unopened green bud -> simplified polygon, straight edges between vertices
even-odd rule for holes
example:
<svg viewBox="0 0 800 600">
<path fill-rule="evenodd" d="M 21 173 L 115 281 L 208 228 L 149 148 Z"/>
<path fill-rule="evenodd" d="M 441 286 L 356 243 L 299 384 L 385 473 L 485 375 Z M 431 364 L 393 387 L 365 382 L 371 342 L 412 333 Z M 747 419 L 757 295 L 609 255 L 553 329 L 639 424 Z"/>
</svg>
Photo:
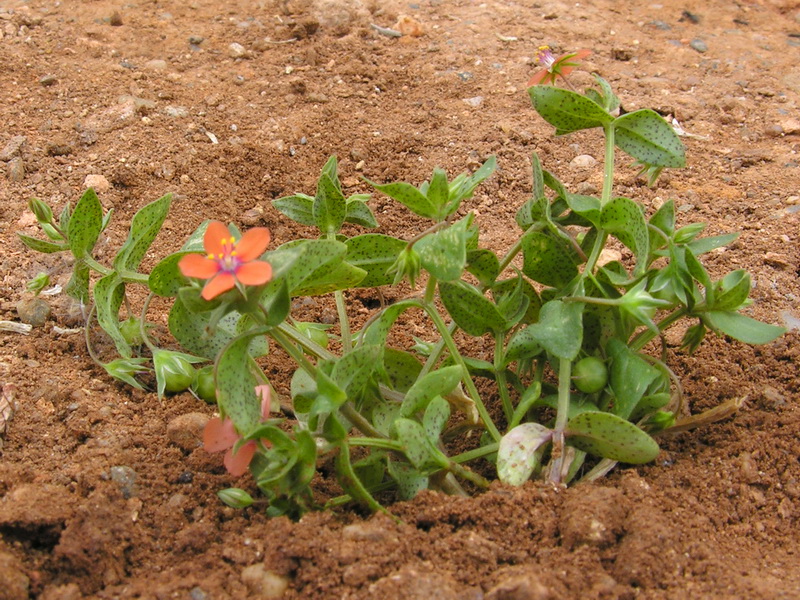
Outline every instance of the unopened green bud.
<svg viewBox="0 0 800 600">
<path fill-rule="evenodd" d="M 228 488 L 219 491 L 217 494 L 221 501 L 228 506 L 235 509 L 241 509 L 249 507 L 254 503 L 254 499 L 245 491 L 239 488 Z"/>
<path fill-rule="evenodd" d="M 198 397 L 208 403 L 216 403 L 217 397 L 214 376 L 214 367 L 209 365 L 196 371 L 194 380 L 191 387 L 192 392 Z"/>
<path fill-rule="evenodd" d="M 421 270 L 421 261 L 418 253 L 411 247 L 406 247 L 398 256 L 394 264 L 388 269 L 387 274 L 394 275 L 394 284 L 398 283 L 407 277 L 412 288 L 415 287 L 416 280 Z"/>
<path fill-rule="evenodd" d="M 126 342 L 132 346 L 141 346 L 144 342 L 141 332 L 140 323 L 140 318 L 132 317 L 124 321 L 120 322 L 119 329 Z"/>
<path fill-rule="evenodd" d="M 665 411 L 658 411 L 649 418 L 647 420 L 644 424 L 648 432 L 652 434 L 663 430 L 673 426 L 675 423 L 675 416 L 673 412 Z"/>
<path fill-rule="evenodd" d="M 194 380 L 195 370 L 189 359 L 196 358 L 181 353 L 163 350 L 156 350 L 153 355 L 153 362 L 156 373 L 159 397 L 163 396 L 164 392 L 176 393 L 188 389 Z"/>
<path fill-rule="evenodd" d="M 652 319 L 658 309 L 670 305 L 670 301 L 655 298 L 645 289 L 646 281 L 643 279 L 619 299 L 619 305 L 622 310 L 639 323 L 645 325 L 651 329 L 658 330 Z"/>
<path fill-rule="evenodd" d="M 32 292 L 37 295 L 46 287 L 50 284 L 50 276 L 46 273 L 43 272 L 38 274 L 33 278 L 27 282 L 26 286 L 27 290 Z"/>
<path fill-rule="evenodd" d="M 48 224 L 52 222 L 53 218 L 53 213 L 50 207 L 44 202 L 36 198 L 31 198 L 28 204 L 29 208 L 34 214 L 40 224 Z"/>
<path fill-rule="evenodd" d="M 109 375 L 130 385 L 141 390 L 145 390 L 140 382 L 136 380 L 134 376 L 141 373 L 151 370 L 147 365 L 149 359 L 141 358 L 133 358 L 127 359 L 121 358 L 102 365 Z"/>
</svg>

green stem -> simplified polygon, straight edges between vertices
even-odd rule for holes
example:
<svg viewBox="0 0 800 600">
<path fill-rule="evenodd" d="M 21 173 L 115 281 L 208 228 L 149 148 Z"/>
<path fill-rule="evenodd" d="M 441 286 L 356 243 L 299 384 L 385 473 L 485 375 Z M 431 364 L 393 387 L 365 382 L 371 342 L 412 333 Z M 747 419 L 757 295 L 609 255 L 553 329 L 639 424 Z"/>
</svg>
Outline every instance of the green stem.
<svg viewBox="0 0 800 600">
<path fill-rule="evenodd" d="M 441 335 L 450 354 L 462 370 L 462 379 L 472 400 L 475 404 L 479 414 L 487 430 L 495 441 L 499 441 L 502 437 L 487 410 L 474 383 L 466 365 L 445 323 L 434 306 L 420 301 L 420 306 L 426 311 Z"/>
<path fill-rule="evenodd" d="M 406 447 L 400 442 L 392 439 L 369 437 L 352 437 L 348 439 L 348 444 L 352 446 L 359 446 L 379 448 L 403 453 Z"/>
<path fill-rule="evenodd" d="M 649 329 L 645 329 L 629 341 L 629 346 L 631 350 L 636 351 L 640 350 L 659 334 Z M 689 311 L 686 307 L 682 307 L 668 315 L 657 324 L 658 331 L 662 332 L 675 322 L 687 315 Z"/>
<path fill-rule="evenodd" d="M 561 483 L 564 470 L 565 444 L 565 432 L 568 419 L 570 399 L 571 371 L 572 363 L 570 359 L 559 358 L 559 384 L 556 420 L 553 435 L 553 457 L 550 468 L 550 481 L 556 485 Z"/>
<path fill-rule="evenodd" d="M 492 454 L 497 452 L 499 447 L 499 443 L 495 443 L 484 446 L 450 457 L 450 461 L 457 463 L 463 463 Z"/>
<path fill-rule="evenodd" d="M 340 333 L 343 353 L 349 353 L 352 349 L 352 342 L 351 331 L 344 298 L 342 290 L 336 290 L 334 293 L 338 316 L 340 324 Z"/>
<path fill-rule="evenodd" d="M 151 342 L 147 333 L 146 326 L 146 317 L 149 307 L 151 301 L 155 295 L 152 291 L 146 298 L 144 302 L 139 323 L 141 338 L 154 356 L 158 350 Z"/>
<path fill-rule="evenodd" d="M 495 376 L 507 424 L 511 422 L 514 409 L 508 391 L 505 371 L 505 367 L 502 363 L 504 352 L 503 342 L 505 337 L 499 331 L 495 336 L 494 365 Z"/>
<path fill-rule="evenodd" d="M 426 375 L 435 365 L 439 359 L 445 347 L 444 338 L 440 338 L 434 346 L 421 371 L 419 377 Z M 454 321 L 448 327 L 448 331 L 451 336 L 457 328 L 457 326 Z"/>
<path fill-rule="evenodd" d="M 611 199 L 613 183 L 614 173 L 615 141 L 615 131 L 613 122 L 604 126 L 605 142 L 604 167 L 604 173 L 603 186 L 601 200 L 601 208 L 605 206 Z"/>
<path fill-rule="evenodd" d="M 457 463 L 451 461 L 448 467 L 448 471 L 461 478 L 471 482 L 479 487 L 485 489 L 489 487 L 490 483 L 485 478 L 478 474 Z"/>
<path fill-rule="evenodd" d="M 295 343 L 301 346 L 308 352 L 321 359 L 328 360 L 336 360 L 339 358 L 324 347 L 319 345 L 292 326 L 285 322 L 283 322 L 276 328 Z"/>
<path fill-rule="evenodd" d="M 93 258 L 87 254 L 81 258 L 85 263 L 85 264 L 97 272 L 104 276 L 109 275 L 115 271 L 98 262 Z"/>
<path fill-rule="evenodd" d="M 431 275 L 428 280 L 425 291 L 424 298 L 425 303 L 433 303 L 435 295 L 436 288 L 438 281 L 435 277 Z"/>
</svg>

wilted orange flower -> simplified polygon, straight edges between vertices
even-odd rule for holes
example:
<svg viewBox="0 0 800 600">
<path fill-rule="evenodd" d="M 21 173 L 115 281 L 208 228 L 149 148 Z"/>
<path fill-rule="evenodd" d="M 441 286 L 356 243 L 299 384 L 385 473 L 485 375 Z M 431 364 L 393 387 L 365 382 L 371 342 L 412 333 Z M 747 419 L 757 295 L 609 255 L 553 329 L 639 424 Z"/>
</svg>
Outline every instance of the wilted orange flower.
<svg viewBox="0 0 800 600">
<path fill-rule="evenodd" d="M 207 255 L 194 254 L 186 255 L 177 263 L 184 276 L 208 280 L 201 295 L 205 300 L 210 300 L 231 289 L 237 284 L 255 286 L 264 284 L 270 281 L 273 269 L 269 263 L 255 260 L 268 248 L 270 240 L 269 230 L 265 228 L 253 228 L 246 232 L 238 242 L 231 235 L 227 227 L 222 222 L 214 221 L 209 224 L 204 237 L 204 245 Z"/>
</svg>

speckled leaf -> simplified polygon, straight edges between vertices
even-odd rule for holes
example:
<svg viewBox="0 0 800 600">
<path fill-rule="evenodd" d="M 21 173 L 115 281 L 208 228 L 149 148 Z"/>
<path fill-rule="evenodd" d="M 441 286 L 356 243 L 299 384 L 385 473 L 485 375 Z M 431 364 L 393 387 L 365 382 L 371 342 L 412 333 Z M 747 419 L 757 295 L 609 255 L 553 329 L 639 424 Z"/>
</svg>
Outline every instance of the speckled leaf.
<svg viewBox="0 0 800 600">
<path fill-rule="evenodd" d="M 416 357 L 411 353 L 389 347 L 386 347 L 384 351 L 384 361 L 385 369 L 388 375 L 390 384 L 393 389 L 404 393 L 408 391 L 418 378 L 422 368 L 422 365 Z"/>
<path fill-rule="evenodd" d="M 611 363 L 609 378 L 609 383 L 614 395 L 613 404 L 609 410 L 624 419 L 629 418 L 652 382 L 661 375 L 660 371 L 650 364 L 625 344 L 617 339 L 610 339 L 606 347 Z"/>
<path fill-rule="evenodd" d="M 205 252 L 204 247 L 204 236 L 210 222 L 210 220 L 205 220 L 199 225 L 185 241 L 180 250 L 187 252 Z"/>
<path fill-rule="evenodd" d="M 478 290 L 474 286 L 462 281 L 451 283 L 439 282 L 439 289 L 442 302 L 450 315 L 459 327 L 467 333 L 474 336 L 480 336 L 491 331 L 503 331 L 506 323 L 495 304 L 489 300 Z"/>
<path fill-rule="evenodd" d="M 441 218 L 443 210 L 448 204 L 450 192 L 446 172 L 440 168 L 435 168 L 433 174 L 432 178 L 426 190 L 426 195 L 434 209 Z"/>
<path fill-rule="evenodd" d="M 491 286 L 495 281 L 499 274 L 499 261 L 495 253 L 487 249 L 481 249 L 477 250 L 471 250 L 466 253 L 467 263 L 466 270 L 476 277 L 482 286 L 487 287 Z"/>
<path fill-rule="evenodd" d="M 182 257 L 191 253 L 187 252 L 179 252 L 170 255 L 161 260 L 153 269 L 148 278 L 148 285 L 151 291 L 157 295 L 163 297 L 176 297 L 180 288 L 187 285 L 187 280 L 181 273 L 178 267 L 178 263 Z"/>
<path fill-rule="evenodd" d="M 567 284 L 579 273 L 571 250 L 566 247 L 564 242 L 548 235 L 537 231 L 531 231 L 522 237 L 523 265 L 522 271 L 525 275 L 542 284 L 558 288 Z"/>
<path fill-rule="evenodd" d="M 457 211 L 463 200 L 469 198 L 473 193 L 477 186 L 490 176 L 496 170 L 496 157 L 492 154 L 477 171 L 470 176 L 463 174 L 459 176 L 450 183 L 449 190 L 450 201 L 441 217 L 449 216 Z"/>
<path fill-rule="evenodd" d="M 575 213 L 583 217 L 596 226 L 600 220 L 600 201 L 597 197 L 575 194 L 567 194 L 565 199 L 570 209 Z"/>
<path fill-rule="evenodd" d="M 609 413 L 586 411 L 569 420 L 566 432 L 569 444 L 592 455 L 631 464 L 643 464 L 654 460 L 659 452 L 659 447 L 653 438 L 633 424 L 615 415 Z"/>
<path fill-rule="evenodd" d="M 331 270 L 335 268 L 336 264 L 341 262 L 347 251 L 347 246 L 342 242 L 327 240 L 295 240 L 282 245 L 276 250 L 266 253 L 263 257 L 273 265 L 273 281 L 283 277 L 289 290 L 290 296 L 296 296 L 298 290 L 305 281 Z"/>
<path fill-rule="evenodd" d="M 529 326 L 517 330 L 511 338 L 507 345 L 504 360 L 504 366 L 521 359 L 532 358 L 541 353 L 543 349 L 535 337 L 536 330 L 531 330 Z"/>
<path fill-rule="evenodd" d="M 415 244 L 414 248 L 418 253 L 423 268 L 440 281 L 454 281 L 460 278 L 466 265 L 467 257 L 466 245 L 467 241 L 467 230 L 472 220 L 471 214 L 450 226 L 433 234 L 425 236 Z"/>
<path fill-rule="evenodd" d="M 293 290 L 292 296 L 311 296 L 328 294 L 334 291 L 356 287 L 366 276 L 367 272 L 346 262 L 341 261 L 334 266 L 327 266 L 319 269 L 306 278 L 302 283 Z"/>
<path fill-rule="evenodd" d="M 375 372 L 382 354 L 383 348 L 375 345 L 368 345 L 355 348 L 337 360 L 332 372 L 331 376 L 338 386 L 348 394 L 351 398 L 358 395 L 372 378 Z"/>
<path fill-rule="evenodd" d="M 295 194 L 295 195 L 279 198 L 272 201 L 273 207 L 280 212 L 297 223 L 308 226 L 314 226 L 316 223 L 313 212 L 314 198 L 304 194 Z"/>
<path fill-rule="evenodd" d="M 335 465 L 337 473 L 337 479 L 344 490 L 357 502 L 363 506 L 374 512 L 382 510 L 386 511 L 373 497 L 369 492 L 353 469 L 351 462 L 349 446 L 345 443 L 340 447 L 335 460 Z"/>
<path fill-rule="evenodd" d="M 616 145 L 641 163 L 651 166 L 679 168 L 685 166 L 685 150 L 683 144 L 672 127 L 659 115 L 651 109 L 642 109 L 619 116 L 614 122 Z"/>
<path fill-rule="evenodd" d="M 577 356 L 582 344 L 582 314 L 584 305 L 578 302 L 566 303 L 560 300 L 553 300 L 544 304 L 540 312 L 539 321 L 528 327 L 534 340 L 538 342 L 546 351 L 557 357 L 572 360 Z"/>
<path fill-rule="evenodd" d="M 323 173 L 318 182 L 317 193 L 312 208 L 315 224 L 324 233 L 336 233 L 340 230 L 346 216 L 347 210 L 345 199 L 341 191 L 332 180 L 328 174 Z"/>
<path fill-rule="evenodd" d="M 346 208 L 346 213 L 345 222 L 351 223 L 368 228 L 377 228 L 378 224 L 372 211 L 368 205 L 363 200 L 352 200 L 348 198 Z"/>
<path fill-rule="evenodd" d="M 440 396 L 435 396 L 428 405 L 425 411 L 422 424 L 429 441 L 435 445 L 438 444 L 440 436 L 450 417 L 450 406 L 448 402 Z"/>
<path fill-rule="evenodd" d="M 75 258 L 80 258 L 90 253 L 93 248 L 102 229 L 103 215 L 103 210 L 98 198 L 93 189 L 89 188 L 81 197 L 71 216 L 67 233 L 70 248 Z"/>
<path fill-rule="evenodd" d="M 17 235 L 22 243 L 29 248 L 35 251 L 43 253 L 52 253 L 70 249 L 69 245 L 65 243 L 55 243 L 47 240 L 43 240 L 22 234 L 17 231 Z"/>
<path fill-rule="evenodd" d="M 128 237 L 118 252 L 114 260 L 114 268 L 119 271 L 136 271 L 141 261 L 160 230 L 169 211 L 172 195 L 168 194 L 142 208 L 134 215 Z"/>
<path fill-rule="evenodd" d="M 398 182 L 380 185 L 368 180 L 367 180 L 374 188 L 396 200 L 408 208 L 417 215 L 427 218 L 432 219 L 436 217 L 436 212 L 435 208 L 429 199 L 418 189 L 412 185 L 404 182 Z"/>
<path fill-rule="evenodd" d="M 463 372 L 460 366 L 454 365 L 436 370 L 427 374 L 416 382 L 407 392 L 401 406 L 400 417 L 410 417 L 420 410 L 424 410 L 430 401 L 437 396 L 445 396 L 453 391 L 457 386 L 461 379 Z"/>
<path fill-rule="evenodd" d="M 391 284 L 395 276 L 387 274 L 388 269 L 394 264 L 399 254 L 408 245 L 405 241 L 382 234 L 365 234 L 351 238 L 346 241 L 347 249 L 346 261 L 350 264 L 366 271 L 366 276 L 358 283 L 356 287 L 374 287 Z"/>
<path fill-rule="evenodd" d="M 710 311 L 702 314 L 702 321 L 713 330 L 720 332 L 744 343 L 758 345 L 768 343 L 787 332 L 784 328 L 761 322 L 736 312 L 726 311 Z"/>
<path fill-rule="evenodd" d="M 600 220 L 601 227 L 612 234 L 634 253 L 637 262 L 634 275 L 642 274 L 646 268 L 646 262 L 649 250 L 649 233 L 642 209 L 637 203 L 630 199 L 622 197 L 618 197 L 611 200 L 603 207 Z"/>
<path fill-rule="evenodd" d="M 425 475 L 408 463 L 398 461 L 390 459 L 388 463 L 388 472 L 398 485 L 398 492 L 401 499 L 406 500 L 412 499 L 421 491 L 427 489 L 429 481 L 429 477 Z"/>
<path fill-rule="evenodd" d="M 713 236 L 693 240 L 686 245 L 692 253 L 696 256 L 709 252 L 717 248 L 726 246 L 736 240 L 740 236 L 739 232 Z"/>
<path fill-rule="evenodd" d="M 675 229 L 675 209 L 674 202 L 671 198 L 661 206 L 651 217 L 649 223 L 653 226 L 657 228 L 667 236 L 671 236 Z M 654 247 L 663 246 L 665 242 L 662 237 L 655 234 L 650 244 Z"/>
<path fill-rule="evenodd" d="M 93 291 L 98 323 L 113 341 L 119 354 L 125 358 L 132 358 L 131 348 L 120 331 L 119 320 L 119 310 L 125 295 L 125 285 L 116 272 L 112 273 L 103 277 L 96 282 Z"/>
<path fill-rule="evenodd" d="M 527 307 L 524 314 L 521 319 L 522 323 L 529 324 L 537 321 L 542 304 L 542 301 L 533 286 L 525 279 L 520 276 L 499 281 L 492 286 L 492 294 L 498 301 L 498 305 L 501 302 L 500 297 L 515 293 L 517 286 L 521 286 L 521 292 L 528 299 Z"/>
<path fill-rule="evenodd" d="M 407 418 L 399 418 L 395 421 L 396 437 L 404 446 L 404 453 L 413 466 L 419 469 L 433 469 L 447 466 L 448 462 L 446 458 L 432 443 L 428 438 L 424 429 L 420 423 Z"/>
<path fill-rule="evenodd" d="M 538 449 L 551 439 L 553 432 L 549 429 L 537 423 L 524 423 L 512 429 L 501 438 L 498 449 L 497 460 L 497 466 L 498 478 L 504 483 L 515 486 L 521 485 L 528 480 L 535 469 L 539 460 Z"/>
<path fill-rule="evenodd" d="M 720 281 L 715 285 L 715 297 L 712 309 L 719 311 L 735 311 L 741 308 L 743 304 L 747 299 L 751 288 L 751 281 L 749 273 L 744 270 L 740 269 L 729 273 Z"/>
<path fill-rule="evenodd" d="M 237 335 L 237 324 L 241 314 L 232 311 L 220 320 L 214 330 L 213 335 L 208 335 L 206 328 L 209 321 L 209 313 L 193 313 L 188 310 L 179 296 L 175 301 L 168 317 L 168 324 L 170 331 L 183 348 L 192 354 L 204 357 L 210 360 L 214 360 L 222 349 Z M 255 357 L 267 354 L 267 343 L 264 335 L 252 340 L 250 346 L 250 354 Z"/>
<path fill-rule="evenodd" d="M 545 197 L 545 188 L 543 171 L 540 159 L 536 153 L 533 153 L 531 158 L 532 162 L 532 198 L 536 200 Z"/>
<path fill-rule="evenodd" d="M 534 107 L 545 120 L 557 129 L 557 135 L 565 134 L 584 129 L 599 127 L 612 122 L 613 118 L 595 102 L 577 93 L 565 89 L 548 86 L 538 85 L 528 89 Z"/>
<path fill-rule="evenodd" d="M 251 363 L 249 359 L 248 350 L 251 341 L 251 337 L 241 337 L 228 344 L 217 359 L 215 366 L 215 379 L 217 383 L 217 394 L 218 404 L 223 414 L 231 418 L 237 430 L 241 433 L 247 433 L 259 423 L 261 417 L 260 404 L 254 389 L 259 383 L 252 371 Z"/>
<path fill-rule="evenodd" d="M 363 344 L 371 344 L 381 346 L 385 346 L 389 331 L 394 323 L 401 313 L 409 308 L 419 306 L 412 300 L 403 300 L 389 306 L 384 309 L 379 316 L 368 328 L 364 333 L 363 338 Z"/>
</svg>

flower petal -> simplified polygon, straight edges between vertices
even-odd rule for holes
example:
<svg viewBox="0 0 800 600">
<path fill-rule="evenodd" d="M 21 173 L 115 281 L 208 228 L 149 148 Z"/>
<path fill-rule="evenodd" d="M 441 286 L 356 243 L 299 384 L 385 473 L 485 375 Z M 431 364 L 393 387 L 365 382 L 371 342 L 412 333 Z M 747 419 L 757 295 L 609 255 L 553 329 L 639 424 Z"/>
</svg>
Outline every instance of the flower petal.
<svg viewBox="0 0 800 600">
<path fill-rule="evenodd" d="M 217 296 L 233 288 L 235 284 L 235 279 L 232 273 L 225 272 L 220 272 L 204 286 L 201 296 L 206 300 L 211 300 Z"/>
<path fill-rule="evenodd" d="M 233 237 L 227 227 L 222 222 L 216 221 L 212 221 L 207 228 L 204 237 L 204 247 L 207 253 L 215 255 L 219 255 L 224 253 L 224 247 L 223 242 Z"/>
<path fill-rule="evenodd" d="M 242 475 L 246 472 L 258 446 L 255 441 L 248 441 L 236 450 L 232 448 L 226 452 L 223 462 L 229 473 L 237 477 Z"/>
<path fill-rule="evenodd" d="M 218 417 L 214 417 L 207 422 L 203 432 L 204 449 L 208 452 L 217 452 L 227 450 L 233 447 L 239 437 L 235 430 L 233 423 L 230 419 L 222 419 Z"/>
<path fill-rule="evenodd" d="M 526 87 L 531 87 L 540 84 L 544 80 L 545 80 L 550 73 L 547 69 L 544 69 L 534 74 L 528 82 Z"/>
<path fill-rule="evenodd" d="M 245 262 L 251 261 L 259 257 L 266 251 L 271 239 L 269 230 L 266 228 L 259 227 L 248 230 L 236 244 L 236 252 L 240 261 Z"/>
<path fill-rule="evenodd" d="M 218 273 L 219 267 L 218 263 L 207 258 L 199 254 L 188 254 L 180 259 L 178 266 L 181 272 L 184 276 L 202 279 L 209 279 Z"/>
<path fill-rule="evenodd" d="M 240 265 L 236 270 L 236 279 L 241 283 L 245 285 L 254 286 L 262 285 L 270 281 L 272 274 L 272 268 L 269 263 L 262 261 L 254 261 Z"/>
</svg>

